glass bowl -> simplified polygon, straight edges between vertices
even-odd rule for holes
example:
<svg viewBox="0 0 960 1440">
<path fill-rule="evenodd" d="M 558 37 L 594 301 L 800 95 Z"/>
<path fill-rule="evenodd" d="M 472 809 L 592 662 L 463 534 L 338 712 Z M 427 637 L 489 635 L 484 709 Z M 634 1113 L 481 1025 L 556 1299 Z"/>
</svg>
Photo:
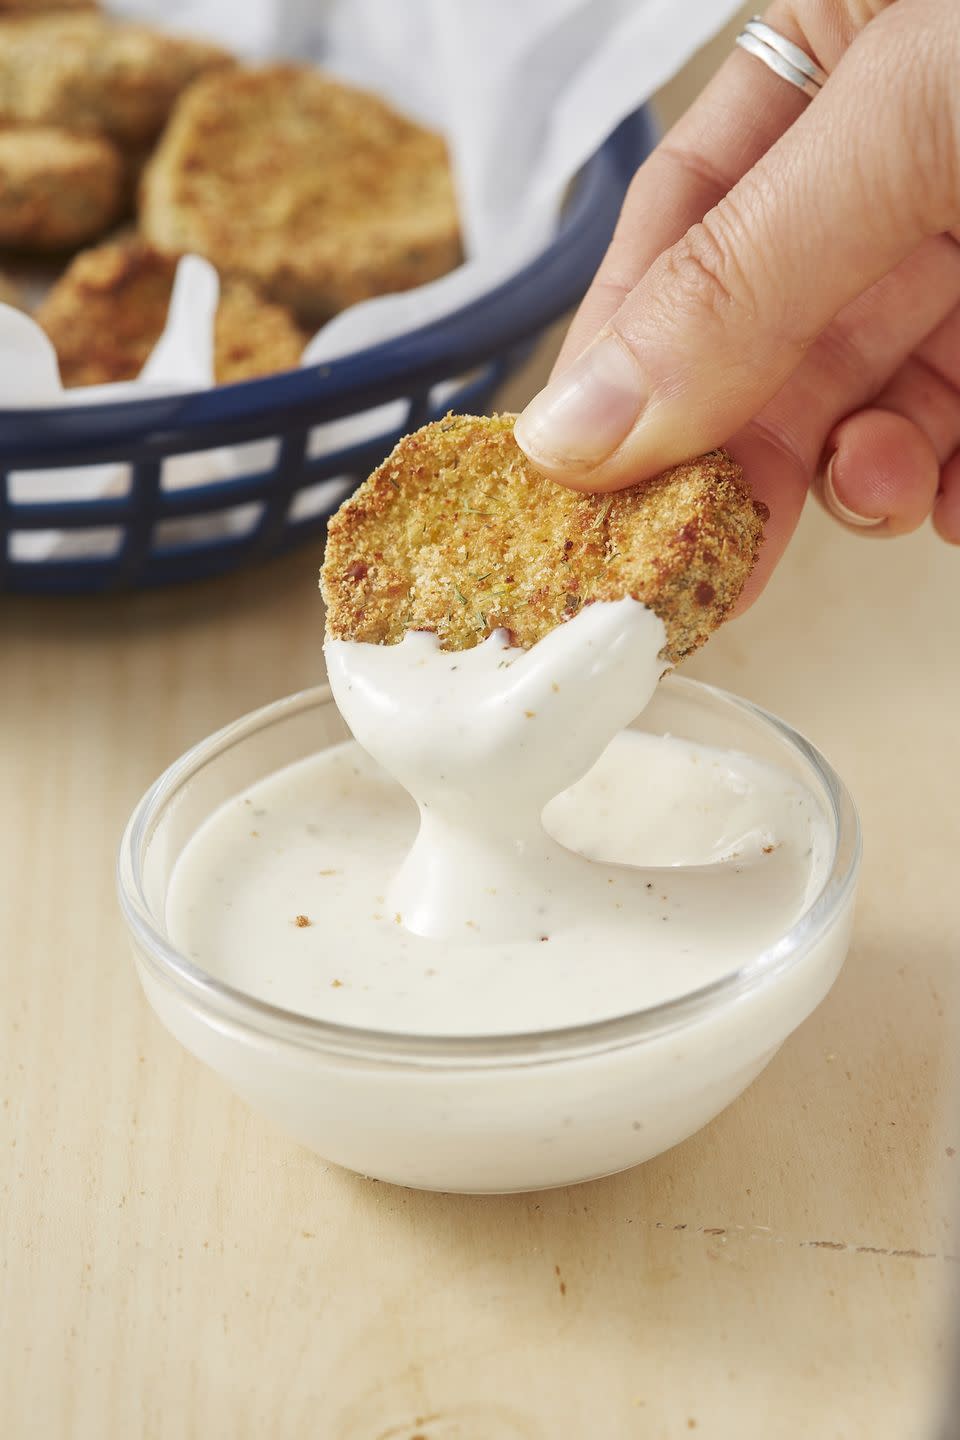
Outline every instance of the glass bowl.
<svg viewBox="0 0 960 1440">
<path fill-rule="evenodd" d="M 189 1051 L 223 1077 L 239 1096 L 326 1159 L 368 1176 L 412 1187 L 475 1193 L 538 1189 L 590 1179 L 631 1167 L 675 1145 L 710 1121 L 745 1089 L 832 986 L 849 946 L 860 857 L 860 828 L 852 798 L 825 759 L 789 726 L 750 703 L 698 682 L 672 675 L 664 680 L 635 728 L 744 752 L 779 766 L 807 787 L 822 808 L 834 845 L 826 880 L 797 922 L 764 952 L 746 956 L 740 968 L 698 990 L 637 1012 L 558 1030 L 490 1036 L 407 1035 L 335 1024 L 276 1007 L 231 987 L 200 969 L 172 945 L 164 922 L 168 889 L 175 862 L 198 827 L 219 805 L 277 769 L 344 740 L 349 735 L 326 686 L 287 697 L 233 723 L 188 751 L 157 780 L 134 810 L 121 841 L 118 870 L 119 895 L 143 989 L 158 1018 Z"/>
</svg>

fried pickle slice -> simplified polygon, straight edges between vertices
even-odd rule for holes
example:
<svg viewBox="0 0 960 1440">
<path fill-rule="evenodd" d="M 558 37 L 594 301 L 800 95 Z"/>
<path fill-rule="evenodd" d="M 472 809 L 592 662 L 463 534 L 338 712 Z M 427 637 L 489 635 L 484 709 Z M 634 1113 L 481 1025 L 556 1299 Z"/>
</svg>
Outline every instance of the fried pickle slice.
<svg viewBox="0 0 960 1440">
<path fill-rule="evenodd" d="M 124 158 L 106 137 L 41 126 L 0 128 L 0 246 L 16 249 L 54 251 L 75 247 L 101 235 L 117 218 L 124 203 Z"/>
<path fill-rule="evenodd" d="M 512 643 L 527 649 L 590 603 L 633 597 L 661 616 L 667 631 L 666 658 L 675 662 L 697 649 L 730 612 L 757 558 L 767 508 L 752 501 L 738 465 L 721 449 L 680 465 L 640 485 L 606 495 L 582 495 L 544 478 L 532 467 L 513 439 L 514 415 L 486 418 L 450 415 L 405 437 L 331 519 L 321 579 L 329 638 L 379 644 L 397 644 L 410 629 L 435 631 L 444 650 L 469 649 L 500 627 L 509 632 Z"/>
<path fill-rule="evenodd" d="M 101 14 L 74 12 L 0 18 L 0 119 L 9 122 L 60 126 L 69 130 L 102 132 L 124 147 L 142 147 L 152 142 L 161 130 L 179 93 L 203 72 L 235 63 L 225 50 L 203 41 L 167 34 L 143 25 L 115 21 Z"/>
<path fill-rule="evenodd" d="M 92 385 L 136 378 L 163 331 L 178 262 L 157 252 L 134 236 L 104 244 L 77 256 L 37 310 L 35 317 L 54 344 L 64 386 Z M 215 372 L 218 383 L 229 383 L 296 367 L 307 339 L 287 310 L 267 300 L 245 281 L 224 281 L 215 323 Z"/>
<path fill-rule="evenodd" d="M 181 99 L 142 179 L 140 224 L 156 248 L 175 255 L 188 251 L 208 257 L 223 273 L 244 275 L 306 320 L 318 324 L 350 304 L 383 293 L 409 289 L 450 270 L 461 258 L 458 219 L 446 147 L 441 137 L 399 114 L 378 98 L 304 66 L 280 65 L 212 74 L 195 84 Z"/>
</svg>

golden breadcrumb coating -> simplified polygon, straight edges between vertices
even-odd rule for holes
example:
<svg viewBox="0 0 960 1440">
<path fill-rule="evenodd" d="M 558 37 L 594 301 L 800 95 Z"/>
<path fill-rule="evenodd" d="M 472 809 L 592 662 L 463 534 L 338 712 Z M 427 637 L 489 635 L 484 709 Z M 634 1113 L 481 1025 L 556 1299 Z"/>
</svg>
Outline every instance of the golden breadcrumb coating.
<svg viewBox="0 0 960 1440">
<path fill-rule="evenodd" d="M 77 256 L 40 306 L 35 317 L 51 339 L 57 354 L 63 383 L 67 386 L 97 384 L 135 378 L 163 331 L 175 275 L 177 260 L 159 254 L 137 237 L 104 244 Z M 307 339 L 286 309 L 264 299 L 246 282 L 230 279 L 223 284 L 215 331 L 215 370 L 218 383 L 229 383 L 297 366 Z"/>
<path fill-rule="evenodd" d="M 50 127 L 0 128 L 0 243 L 3 247 L 48 251 L 74 247 L 102 234 L 117 218 L 124 203 L 125 165 L 119 151 L 106 137 L 76 133 Z"/>
<path fill-rule="evenodd" d="M 443 139 L 404 117 L 373 95 L 346 86 L 311 68 L 280 64 L 266 69 L 217 72 L 196 83 L 181 99 L 143 178 L 140 225 L 153 244 L 170 254 L 191 251 L 208 257 L 222 272 L 245 275 L 315 325 L 352 303 L 378 294 L 411 288 L 450 270 L 461 258 L 455 196 Z"/>
<path fill-rule="evenodd" d="M 135 24 L 122 23 L 94 13 L 56 13 L 23 18 L 0 18 L 0 120 L 61 126 L 67 129 L 102 132 L 125 146 L 141 147 L 156 138 L 181 90 L 203 72 L 235 63 L 223 49 L 199 40 L 177 37 Z"/>
<path fill-rule="evenodd" d="M 646 604 L 663 619 L 668 634 L 665 656 L 675 662 L 698 647 L 723 620 L 738 597 L 758 555 L 766 509 L 752 501 L 738 466 L 719 449 L 634 487 L 607 495 L 583 495 L 544 478 L 531 466 L 513 438 L 514 415 L 485 418 L 452 415 L 407 436 L 331 520 L 321 578 L 329 638 L 393 645 L 409 630 L 434 630 L 445 649 L 469 649 L 499 627 L 510 631 L 512 643 L 527 648 L 589 603 L 631 597 Z"/>
<path fill-rule="evenodd" d="M 309 338 L 288 308 L 266 298 L 255 285 L 237 277 L 228 277 L 222 281 L 222 296 L 217 316 L 215 332 L 215 370 L 218 383 L 225 384 L 296 368 Z"/>
</svg>

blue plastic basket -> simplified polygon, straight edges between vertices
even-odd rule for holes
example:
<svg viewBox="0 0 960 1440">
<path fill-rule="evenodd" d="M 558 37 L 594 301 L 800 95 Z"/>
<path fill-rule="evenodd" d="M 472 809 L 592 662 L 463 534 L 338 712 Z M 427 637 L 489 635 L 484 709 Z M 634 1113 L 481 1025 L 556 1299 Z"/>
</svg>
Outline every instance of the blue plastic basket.
<svg viewBox="0 0 960 1440">
<path fill-rule="evenodd" d="M 287 550 L 320 533 L 340 502 L 383 458 L 399 436 L 449 410 L 484 411 L 502 380 L 518 365 L 544 327 L 576 302 L 585 290 L 609 241 L 629 179 L 655 142 L 652 116 L 643 108 L 624 122 L 583 169 L 552 244 L 533 263 L 491 293 L 439 322 L 335 362 L 202 392 L 104 405 L 35 411 L 0 411 L 0 590 L 23 593 L 83 593 L 151 586 L 213 576 Z M 98 497 L 25 500 L 22 478 L 29 471 L 110 463 L 128 466 L 124 493 Z M 269 440 L 269 464 L 260 444 L 255 473 L 172 489 L 164 466 L 173 456 Z M 318 452 L 310 437 L 314 428 L 383 407 L 383 429 L 348 448 L 329 443 Z M 36 554 L 37 532 L 67 531 L 90 552 L 80 555 Z"/>
</svg>

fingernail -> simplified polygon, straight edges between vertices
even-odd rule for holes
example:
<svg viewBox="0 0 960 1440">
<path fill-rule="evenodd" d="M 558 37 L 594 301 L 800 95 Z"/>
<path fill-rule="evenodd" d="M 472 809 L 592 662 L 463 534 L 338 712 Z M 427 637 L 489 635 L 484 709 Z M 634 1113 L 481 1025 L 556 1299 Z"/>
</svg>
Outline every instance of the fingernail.
<svg viewBox="0 0 960 1440">
<path fill-rule="evenodd" d="M 582 467 L 596 464 L 611 454 L 634 426 L 646 400 L 638 364 L 622 343 L 610 334 L 592 344 L 568 369 L 553 379 L 528 405 L 515 424 L 516 441 L 533 462 L 547 466 Z"/>
<path fill-rule="evenodd" d="M 851 526 L 863 529 L 872 528 L 884 523 L 885 517 L 868 517 L 860 515 L 848 508 L 839 498 L 836 491 L 834 474 L 837 452 L 833 452 L 823 473 L 822 491 L 825 507 L 838 519 Z"/>
</svg>

